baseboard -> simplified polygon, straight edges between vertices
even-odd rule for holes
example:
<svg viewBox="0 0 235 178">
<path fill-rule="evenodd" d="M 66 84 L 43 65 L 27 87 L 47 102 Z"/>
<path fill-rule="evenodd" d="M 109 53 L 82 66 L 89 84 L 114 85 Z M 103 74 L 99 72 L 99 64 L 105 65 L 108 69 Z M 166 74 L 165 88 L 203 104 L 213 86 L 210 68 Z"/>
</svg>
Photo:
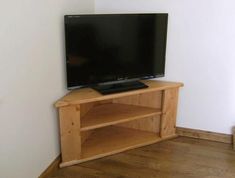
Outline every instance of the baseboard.
<svg viewBox="0 0 235 178">
<path fill-rule="evenodd" d="M 233 130 L 233 148 L 235 151 L 235 125 L 232 130 Z"/>
<path fill-rule="evenodd" d="M 203 139 L 207 140 L 220 142 L 225 143 L 232 144 L 233 142 L 233 136 L 229 134 L 225 134 L 213 132 L 200 130 L 193 129 L 187 128 L 177 127 L 176 132 L 179 136 L 182 136 L 194 138 Z"/>
<path fill-rule="evenodd" d="M 59 155 L 49 166 L 38 178 L 47 178 L 53 174 L 53 173 L 59 169 L 59 165 L 61 161 L 61 156 Z"/>
</svg>

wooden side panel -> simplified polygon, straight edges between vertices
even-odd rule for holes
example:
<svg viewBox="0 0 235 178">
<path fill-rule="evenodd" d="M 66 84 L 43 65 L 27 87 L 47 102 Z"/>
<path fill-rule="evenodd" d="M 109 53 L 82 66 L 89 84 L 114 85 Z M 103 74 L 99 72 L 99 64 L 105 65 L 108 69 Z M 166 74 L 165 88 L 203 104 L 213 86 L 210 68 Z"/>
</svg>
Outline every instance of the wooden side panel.
<svg viewBox="0 0 235 178">
<path fill-rule="evenodd" d="M 114 103 L 127 104 L 142 106 L 151 107 L 161 109 L 162 91 L 154 91 L 156 92 L 151 92 L 145 93 L 129 96 L 127 96 L 119 98 L 113 100 Z"/>
<path fill-rule="evenodd" d="M 81 118 L 85 116 L 90 110 L 91 109 L 96 106 L 99 105 L 110 103 L 112 103 L 112 100 L 105 100 L 101 101 L 93 102 L 85 103 L 80 105 L 80 116 Z M 90 131 L 82 132 L 81 135 L 81 144 L 83 144 L 86 140 L 91 135 L 93 131 L 91 129 Z"/>
<path fill-rule="evenodd" d="M 178 94 L 178 88 L 174 88 L 172 89 L 168 89 L 164 91 L 162 101 L 162 112 L 161 123 L 161 127 L 160 136 L 162 137 L 166 137 L 171 136 L 176 134 L 176 118 L 177 112 Z"/>
<path fill-rule="evenodd" d="M 81 155 L 81 145 L 80 126 L 80 109 L 79 105 L 75 106 L 68 106 L 59 108 L 60 122 L 61 145 L 62 158 L 62 162 L 66 162 L 74 160 L 80 159 Z"/>
<path fill-rule="evenodd" d="M 80 117 L 82 117 L 88 112 L 89 112 L 90 109 L 94 107 L 95 103 L 93 102 L 89 103 L 83 104 L 80 105 Z"/>
<path fill-rule="evenodd" d="M 144 93 L 139 95 L 139 105 L 144 106 L 145 106 L 161 109 L 162 105 L 162 93 L 164 92 L 160 91 L 156 91 L 154 92 Z"/>
<path fill-rule="evenodd" d="M 120 124 L 117 124 L 117 126 L 119 126 L 129 128 L 145 131 L 153 132 L 155 133 L 159 133 L 160 131 L 160 116 L 156 116 L 154 117 L 150 117 L 137 120 L 133 121 Z"/>
<path fill-rule="evenodd" d="M 162 91 L 155 91 L 153 92 L 143 93 L 141 94 L 119 98 L 113 100 L 114 103 L 128 104 L 141 106 L 150 107 L 154 108 L 161 109 L 162 105 Z M 148 131 L 158 133 L 159 133 L 160 129 L 160 117 L 158 116 L 153 116 L 155 117 L 151 117 L 138 120 L 126 123 L 120 124 L 117 125 L 119 126 L 128 128 L 139 129 L 137 130 Z"/>
<path fill-rule="evenodd" d="M 104 100 L 102 101 L 93 102 L 85 103 L 80 105 L 80 114 L 82 118 L 87 112 L 89 112 L 89 110 L 98 105 L 107 104 L 108 103 L 112 103 L 112 100 Z"/>
<path fill-rule="evenodd" d="M 90 131 L 81 132 L 81 144 L 83 144 L 89 137 L 93 132 L 95 130 L 88 130 Z"/>
<path fill-rule="evenodd" d="M 137 95 L 133 95 L 119 98 L 115 99 L 113 99 L 113 103 L 126 104 L 135 105 L 139 105 L 139 96 L 140 96 L 138 93 Z"/>
</svg>

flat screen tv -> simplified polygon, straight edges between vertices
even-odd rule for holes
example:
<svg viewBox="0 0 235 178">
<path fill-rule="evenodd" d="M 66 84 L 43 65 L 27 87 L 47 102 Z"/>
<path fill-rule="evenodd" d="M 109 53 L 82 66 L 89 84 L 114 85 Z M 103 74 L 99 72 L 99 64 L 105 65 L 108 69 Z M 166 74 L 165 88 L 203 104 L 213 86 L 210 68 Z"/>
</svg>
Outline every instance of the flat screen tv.
<svg viewBox="0 0 235 178">
<path fill-rule="evenodd" d="M 165 58 L 166 48 L 167 30 L 168 14 L 97 14 L 95 15 L 65 15 L 64 19 L 65 27 L 66 66 L 67 76 L 67 88 L 72 89 L 84 87 L 92 87 L 104 94 L 146 87 L 137 80 L 160 77 L 164 76 L 165 68 Z"/>
</svg>

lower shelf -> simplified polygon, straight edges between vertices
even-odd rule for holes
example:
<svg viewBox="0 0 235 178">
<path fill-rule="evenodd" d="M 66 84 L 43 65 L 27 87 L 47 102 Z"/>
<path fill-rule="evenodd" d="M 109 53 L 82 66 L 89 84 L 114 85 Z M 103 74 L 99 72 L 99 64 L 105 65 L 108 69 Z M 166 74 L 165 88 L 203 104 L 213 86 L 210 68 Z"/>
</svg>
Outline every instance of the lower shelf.
<svg viewBox="0 0 235 178">
<path fill-rule="evenodd" d="M 137 148 L 143 146 L 148 145 L 165 140 L 177 137 L 177 135 L 173 135 L 163 138 L 159 138 L 158 134 L 150 132 L 127 128 L 116 126 L 111 126 L 103 128 L 97 129 L 86 139 L 86 140 L 82 145 L 82 152 L 81 159 L 62 163 L 61 162 L 60 167 L 64 167 L 76 164 L 95 159 L 100 158 L 122 152 L 130 149 Z"/>
<path fill-rule="evenodd" d="M 103 129 L 98 129 L 91 134 L 83 144 L 82 147 L 82 159 L 88 159 L 86 158 L 105 156 L 103 155 L 111 154 L 132 148 L 136 147 L 137 146 L 146 145 L 146 143 L 152 143 L 159 139 L 160 139 L 158 135 L 158 134 L 139 130 L 121 127 L 115 126 L 109 126 L 111 127 L 101 128 Z"/>
<path fill-rule="evenodd" d="M 151 144 L 161 140 L 161 139 L 158 134 L 150 132 L 142 131 L 134 129 L 127 128 L 116 126 L 110 126 L 108 127 L 102 128 L 94 130 L 93 132 L 86 140 L 82 145 L 82 152 L 81 159 L 72 161 L 71 162 L 63 163 L 59 166 L 63 167 L 91 160 L 110 155 L 124 151 L 142 146 Z"/>
</svg>

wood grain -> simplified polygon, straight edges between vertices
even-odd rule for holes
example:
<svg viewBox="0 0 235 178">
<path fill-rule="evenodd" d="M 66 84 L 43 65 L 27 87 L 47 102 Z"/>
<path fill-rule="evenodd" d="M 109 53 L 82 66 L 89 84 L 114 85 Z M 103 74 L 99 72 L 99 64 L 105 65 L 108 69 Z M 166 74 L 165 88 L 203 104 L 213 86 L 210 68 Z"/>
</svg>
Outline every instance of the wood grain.
<svg viewBox="0 0 235 178">
<path fill-rule="evenodd" d="M 162 91 L 156 91 L 154 92 L 144 93 L 136 95 L 118 98 L 113 100 L 114 103 L 130 104 L 133 105 L 148 107 L 152 108 L 156 108 L 157 110 L 161 110 L 162 103 L 161 105 L 162 97 Z M 144 131 L 148 131 L 156 133 L 159 133 L 160 131 L 160 116 L 158 115 L 156 116 L 154 116 L 143 119 L 138 120 L 122 124 L 118 124 L 118 126 L 122 126 L 123 127 L 136 129 Z"/>
<path fill-rule="evenodd" d="M 161 123 L 161 127 L 160 136 L 163 137 L 174 135 L 176 132 L 176 117 L 177 113 L 178 95 L 178 88 L 173 88 L 175 89 L 168 89 L 164 91 L 162 101 L 162 112 Z"/>
<path fill-rule="evenodd" d="M 96 104 L 96 102 L 92 102 L 88 103 L 82 104 L 80 106 L 80 116 L 81 118 L 89 112 L 91 108 L 92 109 Z"/>
<path fill-rule="evenodd" d="M 152 116 L 160 115 L 161 111 L 158 109 L 150 108 L 141 106 L 137 106 L 124 104 L 104 104 L 92 108 L 86 115 L 81 118 L 81 131 L 85 131 L 93 129 L 107 126 L 125 122 L 132 121 L 134 120 Z"/>
<path fill-rule="evenodd" d="M 61 146 L 62 158 L 62 162 L 65 162 L 80 158 L 81 156 L 81 145 L 80 126 L 80 110 L 79 106 L 66 106 L 68 107 L 63 107 L 59 108 L 60 124 L 60 130 Z"/>
<path fill-rule="evenodd" d="M 93 130 L 89 130 L 87 131 L 79 133 L 81 134 L 81 144 L 82 144 L 87 140 L 85 139 L 89 138 L 89 136 L 95 131 Z"/>
<path fill-rule="evenodd" d="M 167 89 L 179 87 L 183 86 L 183 84 L 182 83 L 170 82 L 159 81 L 147 80 L 141 81 L 150 87 L 147 88 L 145 89 L 136 90 L 125 92 L 108 95 L 102 95 L 96 91 L 90 88 L 85 88 L 77 90 L 74 90 L 56 102 L 55 105 L 57 107 L 61 107 L 70 105 L 74 105 L 78 104 L 91 102 L 104 100 L 118 98 L 125 96 L 129 96 L 138 94 L 142 94 L 148 92 L 155 91 L 159 91 Z"/>
<path fill-rule="evenodd" d="M 111 98 L 110 100 L 106 100 L 94 102 L 91 102 L 80 104 L 80 117 L 82 117 L 88 113 L 93 107 L 105 104 L 111 104 L 113 102 Z"/>
<path fill-rule="evenodd" d="M 149 132 L 143 132 L 138 130 L 125 128 L 115 126 L 112 126 L 104 128 L 101 129 L 97 129 L 87 140 L 82 146 L 83 150 L 82 154 L 82 158 L 87 158 L 98 155 L 119 150 L 120 149 L 127 148 L 148 142 L 154 142 L 159 139 L 159 136 L 153 133 Z"/>
<path fill-rule="evenodd" d="M 105 156 L 152 143 L 171 138 L 176 136 L 175 131 L 176 114 L 178 94 L 178 89 L 183 85 L 182 83 L 164 82 L 145 80 L 144 83 L 150 88 L 120 93 L 107 95 L 102 95 L 91 89 L 87 88 L 71 92 L 56 103 L 56 107 L 59 107 L 61 140 L 62 162 L 61 167 L 75 164 L 104 156 Z M 158 137 L 160 132 L 161 138 Z M 117 125 L 112 127 L 109 125 Z"/>
<path fill-rule="evenodd" d="M 131 149 L 151 144 L 161 141 L 162 141 L 158 135 L 154 133 L 149 132 L 139 131 L 135 129 L 130 129 L 121 127 L 113 126 L 109 126 L 109 127 L 98 129 L 92 133 L 88 139 L 83 143 L 82 148 L 83 152 L 82 153 L 82 157 L 81 159 L 68 162 L 60 164 L 60 167 L 64 167 L 72 165 L 91 160 L 114 154 Z M 170 138 L 172 138 L 176 137 L 176 135 L 175 135 Z"/>
<path fill-rule="evenodd" d="M 141 106 L 150 107 L 154 108 L 161 109 L 162 91 L 154 91 L 152 92 L 144 93 L 128 96 L 117 98 L 113 99 L 113 103 L 126 104 Z"/>
<path fill-rule="evenodd" d="M 145 131 L 152 132 L 158 134 L 160 133 L 160 115 L 156 115 L 158 116 L 147 117 L 147 118 L 135 120 L 133 121 L 120 124 L 117 124 L 117 126 L 121 126 L 122 127 L 136 129 L 141 131 Z"/>
</svg>

